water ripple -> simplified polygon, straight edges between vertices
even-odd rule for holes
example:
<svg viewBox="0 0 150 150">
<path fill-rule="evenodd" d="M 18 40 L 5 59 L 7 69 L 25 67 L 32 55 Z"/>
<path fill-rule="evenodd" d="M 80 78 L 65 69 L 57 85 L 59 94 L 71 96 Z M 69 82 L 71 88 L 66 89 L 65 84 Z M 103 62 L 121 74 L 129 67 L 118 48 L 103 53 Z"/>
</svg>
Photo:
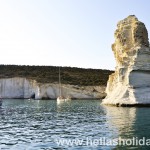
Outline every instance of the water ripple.
<svg viewBox="0 0 150 150">
<path fill-rule="evenodd" d="M 150 109 L 131 108 L 127 108 L 105 107 L 100 105 L 100 101 L 91 101 L 87 100 L 81 101 L 77 100 L 69 102 L 64 103 L 57 105 L 56 101 L 48 101 L 44 100 L 40 101 L 16 100 L 4 100 L 2 105 L 0 109 L 0 149 L 25 150 L 40 150 L 62 149 L 77 150 L 82 149 L 88 150 L 86 149 L 94 150 L 113 149 L 115 146 L 95 146 L 97 147 L 82 145 L 71 146 L 65 145 L 61 146 L 57 145 L 56 140 L 61 138 L 64 139 L 74 139 L 78 138 L 82 139 L 86 142 L 87 137 L 91 139 L 98 139 L 101 137 L 106 137 L 112 139 L 120 137 L 129 138 L 135 136 L 142 137 L 143 135 L 149 137 L 149 133 L 145 132 L 150 128 L 150 122 L 147 118 L 149 114 Z M 139 129 L 142 125 L 146 128 L 140 128 L 140 132 Z M 145 119 L 141 114 L 145 114 Z"/>
</svg>

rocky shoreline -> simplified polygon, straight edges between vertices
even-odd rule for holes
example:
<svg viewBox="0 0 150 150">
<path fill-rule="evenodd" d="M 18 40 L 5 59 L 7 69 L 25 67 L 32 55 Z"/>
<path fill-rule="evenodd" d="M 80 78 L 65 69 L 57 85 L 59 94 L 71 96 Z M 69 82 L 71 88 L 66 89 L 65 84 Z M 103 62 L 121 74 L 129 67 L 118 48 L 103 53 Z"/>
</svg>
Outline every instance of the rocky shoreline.
<svg viewBox="0 0 150 150">
<path fill-rule="evenodd" d="M 10 78 L 0 79 L 0 96 L 4 99 L 11 99 L 9 98 L 18 99 L 55 99 L 58 97 L 59 93 L 59 86 L 58 84 L 50 83 L 38 83 L 37 81 L 25 78 L 16 77 L 14 78 Z M 105 90 L 105 86 L 80 86 L 76 85 L 62 84 L 62 96 L 69 96 L 73 99 L 101 99 L 105 97 L 106 95 Z"/>
</svg>

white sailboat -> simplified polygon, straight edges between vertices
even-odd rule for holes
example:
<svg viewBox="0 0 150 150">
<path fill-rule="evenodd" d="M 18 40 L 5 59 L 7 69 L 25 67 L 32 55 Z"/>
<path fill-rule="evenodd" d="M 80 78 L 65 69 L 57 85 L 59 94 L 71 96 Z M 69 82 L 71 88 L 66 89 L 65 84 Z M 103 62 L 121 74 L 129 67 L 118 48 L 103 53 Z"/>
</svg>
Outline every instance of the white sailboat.
<svg viewBox="0 0 150 150">
<path fill-rule="evenodd" d="M 59 68 L 59 95 L 57 99 L 57 102 L 62 102 L 66 101 L 71 100 L 71 97 L 68 97 L 66 98 L 62 96 L 61 82 L 60 70 L 60 66 Z"/>
</svg>

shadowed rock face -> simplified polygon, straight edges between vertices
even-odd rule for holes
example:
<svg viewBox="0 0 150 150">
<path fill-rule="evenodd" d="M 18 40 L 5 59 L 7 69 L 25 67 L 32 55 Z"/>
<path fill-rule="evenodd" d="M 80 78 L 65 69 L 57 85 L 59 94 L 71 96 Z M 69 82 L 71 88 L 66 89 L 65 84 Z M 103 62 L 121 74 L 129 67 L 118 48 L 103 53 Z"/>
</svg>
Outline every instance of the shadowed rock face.
<svg viewBox="0 0 150 150">
<path fill-rule="evenodd" d="M 111 74 L 108 81 L 106 90 L 107 96 L 103 101 L 103 104 L 107 104 L 122 105 L 126 104 L 130 105 L 141 104 L 150 104 L 150 52 L 148 36 L 147 30 L 144 24 L 145 23 L 140 22 L 134 15 L 131 15 L 126 18 L 122 20 L 117 24 L 117 28 L 115 32 L 115 42 L 112 46 L 112 50 L 113 50 L 116 61 L 116 66 L 115 73 Z"/>
</svg>

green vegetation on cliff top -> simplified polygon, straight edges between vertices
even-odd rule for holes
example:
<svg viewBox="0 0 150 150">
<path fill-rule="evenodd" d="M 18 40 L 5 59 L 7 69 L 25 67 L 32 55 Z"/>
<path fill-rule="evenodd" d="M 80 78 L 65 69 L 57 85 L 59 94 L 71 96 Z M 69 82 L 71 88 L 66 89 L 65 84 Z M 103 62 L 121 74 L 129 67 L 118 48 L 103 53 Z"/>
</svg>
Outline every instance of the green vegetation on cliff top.
<svg viewBox="0 0 150 150">
<path fill-rule="evenodd" d="M 36 80 L 37 82 L 44 83 L 58 83 L 59 67 L 53 66 L 27 66 L 9 65 L 0 65 L 0 78 L 6 78 L 19 77 L 23 77 Z M 61 80 L 62 84 L 68 84 L 77 85 L 86 86 L 106 85 L 108 78 L 111 73 L 113 73 L 114 72 L 109 70 L 95 69 L 87 69 L 71 67 L 61 67 Z"/>
</svg>

